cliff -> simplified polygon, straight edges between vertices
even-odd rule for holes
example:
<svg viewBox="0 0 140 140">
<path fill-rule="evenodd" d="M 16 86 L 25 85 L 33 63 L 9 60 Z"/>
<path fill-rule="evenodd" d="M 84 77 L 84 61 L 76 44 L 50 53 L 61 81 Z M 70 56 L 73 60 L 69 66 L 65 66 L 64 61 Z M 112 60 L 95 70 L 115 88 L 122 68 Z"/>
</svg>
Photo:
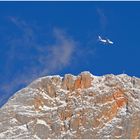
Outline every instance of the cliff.
<svg viewBox="0 0 140 140">
<path fill-rule="evenodd" d="M 30 84 L 30 85 L 14 94 L 4 106 L 0 110 L 0 138 L 21 139 L 26 139 L 39 138 L 43 139 L 52 138 L 65 138 L 76 139 L 74 138 L 82 139 L 117 138 L 122 139 L 126 138 L 129 139 L 129 138 L 133 139 L 140 138 L 140 79 L 135 77 L 131 77 L 124 74 L 118 75 L 113 75 L 95 76 L 88 72 L 83 72 L 77 76 L 74 76 L 70 74 L 67 74 L 63 77 L 57 76 L 48 76 L 40 78 Z"/>
</svg>

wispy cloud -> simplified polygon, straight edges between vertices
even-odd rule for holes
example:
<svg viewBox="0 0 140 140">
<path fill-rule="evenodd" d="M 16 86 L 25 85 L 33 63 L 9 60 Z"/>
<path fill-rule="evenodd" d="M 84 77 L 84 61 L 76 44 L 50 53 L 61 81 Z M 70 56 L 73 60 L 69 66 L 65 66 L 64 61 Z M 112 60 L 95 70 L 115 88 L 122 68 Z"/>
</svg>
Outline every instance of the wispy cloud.
<svg viewBox="0 0 140 140">
<path fill-rule="evenodd" d="M 66 33 L 59 29 L 55 28 L 53 31 L 54 36 L 56 41 L 54 45 L 48 47 L 47 52 L 48 50 L 48 54 L 47 56 L 42 58 L 42 56 L 40 57 L 41 59 L 41 63 L 44 63 L 44 59 L 46 59 L 46 63 L 44 71 L 45 74 L 50 72 L 57 71 L 62 69 L 70 64 L 74 53 L 76 49 L 76 42 L 72 39 L 67 36 Z"/>
<path fill-rule="evenodd" d="M 29 23 L 28 25 L 25 21 L 18 18 L 16 17 L 10 16 L 8 17 L 10 21 L 14 24 L 15 24 L 15 26 L 21 30 L 24 34 L 28 35 L 28 37 L 33 35 L 33 31 L 31 27 L 30 28 Z"/>
<path fill-rule="evenodd" d="M 98 8 L 96 10 L 99 17 L 99 22 L 102 29 L 103 30 L 105 30 L 107 26 L 108 22 L 107 20 L 107 16 L 106 16 L 104 11 L 102 10 L 104 9 Z"/>
<path fill-rule="evenodd" d="M 53 28 L 52 31 L 53 36 L 52 38 L 54 43 L 49 45 L 47 44 L 43 45 L 38 43 L 36 40 L 39 37 L 36 35 L 41 34 L 37 32 L 30 27 L 28 25 L 25 21 L 22 21 L 14 17 L 10 17 L 11 22 L 15 24 L 15 25 L 23 30 L 23 35 L 19 38 L 14 39 L 12 38 L 10 42 L 11 44 L 10 48 L 13 48 L 9 51 L 11 54 L 11 50 L 13 49 L 12 55 L 15 57 L 18 55 L 19 59 L 26 59 L 26 58 L 30 60 L 30 62 L 34 62 L 33 61 L 41 64 L 42 68 L 40 73 L 41 75 L 43 71 L 44 74 L 52 73 L 59 70 L 63 69 L 66 66 L 70 64 L 72 56 L 75 51 L 76 47 L 76 42 L 71 38 L 61 29 L 57 28 Z M 32 51 L 36 52 L 36 55 L 35 55 L 31 53 L 29 57 L 20 50 L 28 51 Z M 39 66 L 35 65 L 36 68 L 38 69 L 38 67 Z M 19 50 L 18 52 L 18 48 L 20 48 Z M 30 35 L 30 39 L 29 37 Z"/>
</svg>

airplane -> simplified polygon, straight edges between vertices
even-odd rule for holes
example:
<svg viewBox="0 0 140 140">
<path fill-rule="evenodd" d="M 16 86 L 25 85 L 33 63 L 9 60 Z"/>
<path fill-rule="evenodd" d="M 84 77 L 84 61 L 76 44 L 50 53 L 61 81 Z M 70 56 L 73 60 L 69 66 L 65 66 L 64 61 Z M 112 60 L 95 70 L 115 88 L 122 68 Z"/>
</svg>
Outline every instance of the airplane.
<svg viewBox="0 0 140 140">
<path fill-rule="evenodd" d="M 99 41 L 105 44 L 113 44 L 113 42 L 111 40 L 107 39 L 102 39 L 101 36 L 98 36 Z"/>
</svg>

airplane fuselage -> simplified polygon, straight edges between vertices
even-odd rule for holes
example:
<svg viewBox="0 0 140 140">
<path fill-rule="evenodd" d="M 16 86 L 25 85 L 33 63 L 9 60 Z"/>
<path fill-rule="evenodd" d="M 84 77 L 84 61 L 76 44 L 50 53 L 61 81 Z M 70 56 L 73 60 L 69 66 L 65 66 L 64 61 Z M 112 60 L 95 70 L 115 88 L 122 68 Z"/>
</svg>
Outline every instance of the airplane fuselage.
<svg viewBox="0 0 140 140">
<path fill-rule="evenodd" d="M 102 39 L 99 35 L 98 37 L 99 41 L 103 43 L 104 44 L 113 44 L 113 42 L 108 39 Z"/>
</svg>

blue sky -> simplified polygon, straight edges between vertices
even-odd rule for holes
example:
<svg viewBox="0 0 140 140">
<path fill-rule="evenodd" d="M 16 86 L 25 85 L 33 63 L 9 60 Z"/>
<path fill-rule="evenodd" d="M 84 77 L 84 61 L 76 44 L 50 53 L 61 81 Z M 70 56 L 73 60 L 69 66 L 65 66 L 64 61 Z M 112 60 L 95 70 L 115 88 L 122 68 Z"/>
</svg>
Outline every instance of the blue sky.
<svg viewBox="0 0 140 140">
<path fill-rule="evenodd" d="M 29 84 L 33 80 L 41 76 L 58 74 L 63 76 L 64 74 L 69 73 L 76 75 L 83 71 L 90 71 L 93 75 L 114 74 L 118 74 L 125 73 L 131 76 L 135 76 L 140 77 L 139 67 L 140 68 L 140 25 L 140 2 L 0 2 L 0 80 L 0 105 L 4 103 L 14 92 Z M 98 42 L 98 35 L 109 38 L 115 43 L 112 45 L 104 45 Z"/>
</svg>

